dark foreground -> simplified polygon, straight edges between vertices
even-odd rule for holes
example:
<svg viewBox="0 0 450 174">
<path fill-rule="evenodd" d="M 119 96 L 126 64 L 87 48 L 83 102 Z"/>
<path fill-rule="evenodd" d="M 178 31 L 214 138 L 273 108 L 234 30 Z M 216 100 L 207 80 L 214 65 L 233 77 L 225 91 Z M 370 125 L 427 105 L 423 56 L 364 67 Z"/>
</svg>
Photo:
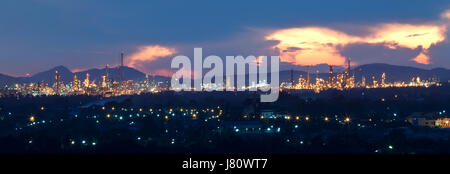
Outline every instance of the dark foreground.
<svg viewBox="0 0 450 174">
<path fill-rule="evenodd" d="M 407 154 L 450 153 L 450 131 L 446 129 L 415 126 L 406 121 L 407 117 L 416 114 L 429 114 L 445 118 L 450 110 L 450 87 L 445 86 L 434 88 L 404 88 L 339 91 L 327 91 L 316 94 L 309 91 L 284 91 L 276 103 L 259 103 L 258 94 L 249 92 L 201 93 L 186 92 L 182 93 L 165 92 L 156 94 L 148 94 L 137 96 L 126 96 L 105 99 L 97 96 L 43 97 L 9 97 L 0 99 L 0 153 L 118 153 L 122 154 L 139 153 L 162 154 L 203 154 L 207 153 L 220 154 L 226 153 L 251 154 L 315 154 L 319 153 L 330 154 L 342 153 L 361 154 Z"/>
</svg>

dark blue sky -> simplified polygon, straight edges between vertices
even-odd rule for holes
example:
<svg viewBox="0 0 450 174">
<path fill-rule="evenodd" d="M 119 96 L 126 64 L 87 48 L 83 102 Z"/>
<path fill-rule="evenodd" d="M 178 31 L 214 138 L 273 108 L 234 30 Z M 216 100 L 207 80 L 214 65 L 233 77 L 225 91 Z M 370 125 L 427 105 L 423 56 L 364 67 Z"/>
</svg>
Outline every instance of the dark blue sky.
<svg viewBox="0 0 450 174">
<path fill-rule="evenodd" d="M 386 0 L 366 1 L 356 0 L 274 1 L 263 0 L 253 1 L 234 0 L 220 1 L 213 0 L 191 1 L 175 1 L 167 0 L 155 1 L 141 0 L 129 1 L 107 0 L 100 1 L 84 0 L 63 1 L 59 0 L 31 0 L 27 1 L 3 0 L 0 4 L 0 73 L 18 76 L 45 70 L 58 65 L 63 65 L 71 69 L 83 69 L 102 66 L 106 64 L 114 65 L 118 63 L 118 55 L 123 50 L 128 56 L 137 51 L 139 47 L 150 45 L 159 45 L 176 49 L 178 54 L 191 54 L 195 46 L 203 47 L 205 52 L 218 55 L 275 54 L 266 50 L 272 43 L 264 41 L 264 33 L 279 29 L 309 26 L 317 26 L 330 28 L 350 34 L 359 35 L 364 33 L 362 28 L 384 23 L 396 23 L 419 24 L 437 23 L 447 25 L 440 15 L 450 8 L 450 2 L 443 0 L 424 1 L 404 0 Z M 352 56 L 358 64 L 380 62 L 416 66 L 416 62 L 407 61 L 421 51 L 416 49 L 401 49 L 394 51 L 372 45 L 361 44 L 340 49 L 343 56 Z M 426 67 L 440 66 L 450 68 L 449 51 L 450 46 L 446 37 L 445 41 L 430 47 L 427 53 L 431 58 L 432 63 Z M 157 67 L 169 66 L 170 58 L 148 62 L 142 62 L 141 68 L 150 73 Z"/>
</svg>

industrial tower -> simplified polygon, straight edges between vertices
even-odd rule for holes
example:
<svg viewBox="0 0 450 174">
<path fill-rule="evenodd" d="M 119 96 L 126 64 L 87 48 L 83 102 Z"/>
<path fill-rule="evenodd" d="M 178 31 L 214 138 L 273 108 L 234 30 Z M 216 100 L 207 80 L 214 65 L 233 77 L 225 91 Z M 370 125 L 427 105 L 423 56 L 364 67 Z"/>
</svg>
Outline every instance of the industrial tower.
<svg viewBox="0 0 450 174">
<path fill-rule="evenodd" d="M 124 68 L 123 70 L 124 66 L 123 62 L 124 60 L 124 54 L 125 53 L 121 52 L 120 62 L 121 62 L 119 69 L 120 77 L 119 76 L 120 84 L 120 89 L 122 89 L 123 82 L 124 78 Z"/>
</svg>

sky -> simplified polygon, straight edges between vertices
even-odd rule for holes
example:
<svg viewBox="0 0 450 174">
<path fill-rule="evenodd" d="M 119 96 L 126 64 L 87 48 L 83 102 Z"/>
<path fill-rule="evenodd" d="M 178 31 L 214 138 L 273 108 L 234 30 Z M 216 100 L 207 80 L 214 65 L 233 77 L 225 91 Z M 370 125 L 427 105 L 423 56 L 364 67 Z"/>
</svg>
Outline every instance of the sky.
<svg viewBox="0 0 450 174">
<path fill-rule="evenodd" d="M 306 65 L 329 64 L 339 66 L 345 65 L 345 59 L 351 59 L 353 66 L 371 63 L 386 63 L 431 69 L 438 67 L 450 68 L 450 27 L 450 0 L 419 1 L 415 0 L 339 0 L 292 1 L 276 0 L 263 0 L 253 1 L 231 0 L 224 1 L 200 0 L 185 1 L 181 0 L 140 0 L 130 1 L 108 0 L 29 0 L 25 1 L 11 0 L 2 0 L 0 7 L 0 73 L 15 76 L 31 75 L 61 65 L 65 66 L 74 71 L 80 71 L 92 68 L 101 68 L 108 64 L 112 66 L 118 65 L 121 51 L 125 53 L 125 64 L 148 74 L 169 75 L 174 71 L 170 69 L 170 60 L 178 54 L 192 57 L 195 46 L 203 48 L 203 55 L 217 55 L 222 57 L 240 55 L 270 56 L 279 55 L 282 62 L 280 69 Z"/>
</svg>

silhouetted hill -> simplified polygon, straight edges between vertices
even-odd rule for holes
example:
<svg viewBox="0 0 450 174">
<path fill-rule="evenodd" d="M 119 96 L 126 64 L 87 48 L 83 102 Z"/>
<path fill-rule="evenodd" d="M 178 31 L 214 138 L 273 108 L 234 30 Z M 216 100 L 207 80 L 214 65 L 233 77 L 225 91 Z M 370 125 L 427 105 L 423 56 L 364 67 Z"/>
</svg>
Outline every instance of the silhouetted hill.
<svg viewBox="0 0 450 174">
<path fill-rule="evenodd" d="M 100 69 L 91 69 L 84 71 L 75 73 L 78 77 L 80 79 L 84 79 L 86 78 L 86 74 L 88 73 L 90 74 L 90 78 L 91 80 L 95 80 L 97 81 L 102 80 L 102 76 L 106 75 L 106 70 L 107 69 L 104 68 Z M 124 66 L 124 80 L 138 80 L 143 79 L 145 78 L 145 74 L 135 69 L 128 67 Z M 119 67 L 115 67 L 113 68 L 109 68 L 108 71 L 109 77 L 110 79 L 118 81 L 120 78 Z"/>
<path fill-rule="evenodd" d="M 362 76 L 366 77 L 366 81 L 371 81 L 373 75 L 377 80 L 381 80 L 381 75 L 384 71 L 386 74 L 386 82 L 403 81 L 410 81 L 414 77 L 420 76 L 422 79 L 437 78 L 441 81 L 446 82 L 450 79 L 450 70 L 443 68 L 437 68 L 429 70 L 412 67 L 404 66 L 392 65 L 380 63 L 376 63 L 372 64 L 368 64 L 355 67 L 357 68 L 352 68 L 355 74 L 356 81 L 361 81 Z M 280 71 L 280 81 L 290 81 L 291 77 L 291 70 Z M 297 82 L 300 75 L 301 75 L 306 79 L 306 71 L 295 71 L 294 69 L 293 74 L 294 80 Z M 324 72 L 319 72 L 318 76 L 323 79 L 328 80 L 329 75 L 328 71 Z M 310 76 L 311 82 L 315 82 L 316 72 L 310 70 Z M 336 75 L 337 71 L 333 73 Z M 343 72 L 342 70 L 339 72 Z"/>
<path fill-rule="evenodd" d="M 378 63 L 374 64 L 361 65 L 355 68 L 355 77 L 359 82 L 364 75 L 367 80 L 371 80 L 373 75 L 376 79 L 381 79 L 381 75 L 384 71 L 386 74 L 386 79 L 388 82 L 397 81 L 409 81 L 411 78 L 419 76 L 423 79 L 438 78 L 442 81 L 446 81 L 450 80 L 450 70 L 442 68 L 437 68 L 429 70 L 411 67 Z"/>
<path fill-rule="evenodd" d="M 353 69 L 357 81 L 361 81 L 362 76 L 365 76 L 367 81 L 370 82 L 373 75 L 378 81 L 381 77 L 381 73 L 385 72 L 387 77 L 387 82 L 400 81 L 408 81 L 413 77 L 419 76 L 423 79 L 434 78 L 438 78 L 442 81 L 446 82 L 450 80 L 450 70 L 443 68 L 437 68 L 429 70 L 405 66 L 392 65 L 380 63 L 376 63 L 372 64 L 368 64 L 359 66 Z M 80 80 L 85 79 L 87 73 L 91 74 L 90 80 L 100 81 L 102 76 L 106 74 L 105 68 L 99 69 L 90 69 L 85 71 L 73 73 L 67 68 L 63 66 L 58 66 L 49 70 L 38 73 L 30 77 L 12 77 L 4 74 L 0 74 L 0 86 L 28 83 L 32 82 L 37 83 L 43 81 L 52 85 L 55 81 L 55 71 L 58 71 L 61 76 L 62 81 L 66 83 L 73 81 L 73 75 L 77 75 Z M 135 69 L 128 67 L 124 67 L 124 74 L 125 80 L 141 80 L 145 78 L 145 74 Z M 318 65 L 318 67 L 312 66 L 310 68 L 310 79 L 312 83 L 315 81 L 316 71 L 320 69 L 324 71 L 319 71 L 318 76 L 328 81 L 328 71 L 326 71 L 326 65 Z M 286 82 L 291 80 L 291 70 L 280 71 L 280 82 Z M 114 80 L 119 80 L 119 70 L 118 66 L 113 68 L 109 68 L 109 77 Z M 306 67 L 301 67 L 300 70 L 293 70 L 293 79 L 297 82 L 300 75 L 306 78 L 306 72 L 301 70 Z M 170 81 L 170 77 L 156 76 L 155 79 L 156 82 L 165 81 Z M 343 72 L 342 67 L 340 68 L 334 72 L 334 76 L 338 72 Z M 148 79 L 153 80 L 152 75 Z"/>
<path fill-rule="evenodd" d="M 83 80 L 86 78 L 86 74 L 89 73 L 90 75 L 90 80 L 98 81 L 102 80 L 101 76 L 103 76 L 107 73 L 105 68 L 101 69 L 91 69 L 84 71 L 73 73 L 67 68 L 63 66 L 58 66 L 46 71 L 40 72 L 30 77 L 14 77 L 2 74 L 0 74 L 0 86 L 28 83 L 40 83 L 42 80 L 46 83 L 53 84 L 55 81 L 55 73 L 57 70 L 60 76 L 61 76 L 61 80 L 65 83 L 69 83 L 69 82 L 73 81 L 73 76 L 76 75 L 78 76 L 78 79 Z M 124 66 L 124 80 L 141 80 L 145 78 L 145 74 L 135 69 L 128 67 Z M 119 70 L 118 66 L 113 68 L 109 68 L 109 77 L 113 80 L 119 81 Z M 156 82 L 170 80 L 170 77 L 158 76 L 154 76 Z M 153 76 L 149 76 L 149 80 L 153 80 Z"/>
<path fill-rule="evenodd" d="M 10 85 L 18 83 L 20 83 L 19 78 L 12 77 L 7 75 L 1 74 L 0 75 L 0 86 Z"/>
<path fill-rule="evenodd" d="M 29 82 L 33 82 L 37 83 L 43 81 L 46 83 L 53 84 L 55 81 L 55 73 L 57 70 L 60 76 L 61 76 L 61 80 L 64 82 L 66 82 L 72 79 L 73 73 L 67 68 L 63 66 L 58 66 L 49 70 L 38 73 L 32 76 L 28 79 Z"/>
</svg>

